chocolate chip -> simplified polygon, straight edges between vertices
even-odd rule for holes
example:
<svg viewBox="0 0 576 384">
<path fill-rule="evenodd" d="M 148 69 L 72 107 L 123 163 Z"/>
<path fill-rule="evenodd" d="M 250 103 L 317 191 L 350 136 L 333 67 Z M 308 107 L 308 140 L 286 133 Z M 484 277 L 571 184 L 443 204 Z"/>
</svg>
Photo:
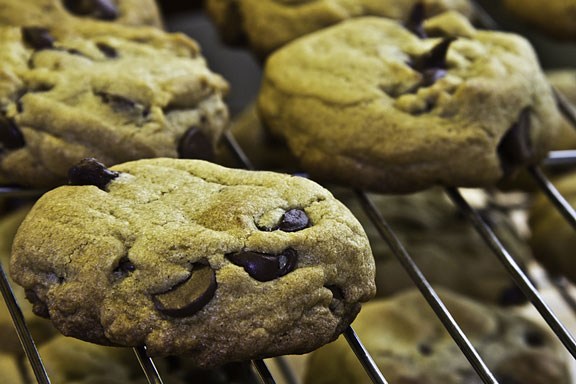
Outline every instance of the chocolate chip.
<svg viewBox="0 0 576 384">
<path fill-rule="evenodd" d="M 524 339 L 527 345 L 531 347 L 537 348 L 545 346 L 546 343 L 543 334 L 537 331 L 533 330 L 526 332 L 524 336 Z"/>
<path fill-rule="evenodd" d="M 131 261 L 126 257 L 123 257 L 119 262 L 118 266 L 115 268 L 114 273 L 120 274 L 124 275 L 134 271 L 135 267 Z"/>
<path fill-rule="evenodd" d="M 427 69 L 446 69 L 446 63 L 447 53 L 450 46 L 457 38 L 453 37 L 445 38 L 439 43 L 429 52 L 422 56 L 418 58 L 414 61 L 414 69 L 421 71 L 421 72 Z"/>
<path fill-rule="evenodd" d="M 293 232 L 301 230 L 307 228 L 309 224 L 309 218 L 303 210 L 297 209 L 292 209 L 286 212 L 285 212 L 281 219 L 278 227 L 281 231 L 288 232 Z"/>
<path fill-rule="evenodd" d="M 427 344 L 420 344 L 418 347 L 419 352 L 423 355 L 426 356 L 428 356 L 432 354 L 433 352 L 433 350 L 431 346 Z"/>
<path fill-rule="evenodd" d="M 214 149 L 211 141 L 201 130 L 196 127 L 192 127 L 181 137 L 178 148 L 179 157 L 183 159 L 198 159 L 210 161 L 214 160 Z"/>
<path fill-rule="evenodd" d="M 517 286 L 513 284 L 501 292 L 501 293 L 498 299 L 498 304 L 502 306 L 508 306 L 521 305 L 527 303 L 527 298 Z"/>
<path fill-rule="evenodd" d="M 117 19 L 119 15 L 117 7 L 112 1 L 108 0 L 63 0 L 63 3 L 66 9 L 72 13 L 81 16 L 87 16 L 102 20 L 106 20 L 109 21 Z"/>
<path fill-rule="evenodd" d="M 210 266 L 203 264 L 198 263 L 194 264 L 190 275 L 186 280 L 170 289 L 169 291 L 153 295 L 152 299 L 157 310 L 172 317 L 186 317 L 194 315 L 210 302 L 214 295 L 217 287 L 216 276 L 215 272 Z"/>
<path fill-rule="evenodd" d="M 71 185 L 92 185 L 96 186 L 104 191 L 109 182 L 119 176 L 119 173 L 107 169 L 104 165 L 93 158 L 87 158 L 82 160 L 79 164 L 70 168 L 68 172 L 68 183 Z"/>
<path fill-rule="evenodd" d="M 106 57 L 111 58 L 117 58 L 118 54 L 116 49 L 106 44 L 102 43 L 97 43 L 96 45 L 97 47 Z"/>
<path fill-rule="evenodd" d="M 423 24 L 425 17 L 425 7 L 423 2 L 419 2 L 414 5 L 407 21 L 405 24 L 405 28 L 412 32 L 420 38 L 423 39 L 427 38 L 427 35 L 424 29 Z"/>
<path fill-rule="evenodd" d="M 13 150 L 18 149 L 24 147 L 26 143 L 22 134 L 18 127 L 12 120 L 1 114 L 0 115 L 0 149 Z"/>
<path fill-rule="evenodd" d="M 22 32 L 23 40 L 34 49 L 39 50 L 48 49 L 53 48 L 55 40 L 47 29 L 39 27 L 22 27 Z"/>
<path fill-rule="evenodd" d="M 501 164 L 505 176 L 513 172 L 516 168 L 527 164 L 532 156 L 532 145 L 530 135 L 531 130 L 530 113 L 530 109 L 525 107 L 521 112 L 516 123 L 515 122 L 501 140 L 498 146 L 497 151 Z"/>
<path fill-rule="evenodd" d="M 324 286 L 332 292 L 333 299 L 329 305 L 329 310 L 334 311 L 336 310 L 338 306 L 340 301 L 344 299 L 344 295 L 342 290 L 340 286 L 334 285 Z"/>
<path fill-rule="evenodd" d="M 291 248 L 287 248 L 280 255 L 273 255 L 250 251 L 244 251 L 225 255 L 234 265 L 242 266 L 247 273 L 256 280 L 263 282 L 269 281 L 285 275 L 290 272 L 296 267 L 298 256 L 297 251 Z"/>
</svg>

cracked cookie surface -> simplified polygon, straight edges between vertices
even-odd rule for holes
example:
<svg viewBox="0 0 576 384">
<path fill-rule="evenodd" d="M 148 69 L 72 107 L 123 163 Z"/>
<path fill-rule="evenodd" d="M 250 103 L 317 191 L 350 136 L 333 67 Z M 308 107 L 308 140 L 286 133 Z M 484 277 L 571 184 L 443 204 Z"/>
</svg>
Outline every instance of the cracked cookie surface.
<svg viewBox="0 0 576 384">
<path fill-rule="evenodd" d="M 85 157 L 96 157 L 108 165 L 144 158 L 160 157 L 207 158 L 224 130 L 229 115 L 223 100 L 229 86 L 222 78 L 208 69 L 196 43 L 180 34 L 170 34 L 148 27 L 126 27 L 119 25 L 103 25 L 79 24 L 72 30 L 66 26 L 46 28 L 36 27 L 0 27 L 0 173 L 13 182 L 34 186 L 53 186 L 65 181 L 67 169 Z"/>
<path fill-rule="evenodd" d="M 403 21 L 407 21 L 418 0 L 207 0 L 206 8 L 213 20 L 220 30 L 224 39 L 232 43 L 247 40 L 252 49 L 259 55 L 263 56 L 279 48 L 283 45 L 297 38 L 353 17 L 374 16 L 390 18 Z M 473 8 L 468 0 L 423 0 L 426 16 L 432 16 L 448 10 L 456 10 L 469 17 L 473 16 Z"/>
<path fill-rule="evenodd" d="M 15 281 L 26 288 L 36 313 L 49 317 L 64 334 L 98 343 L 128 346 L 146 345 L 152 355 L 190 354 L 197 365 L 204 366 L 281 354 L 304 353 L 335 339 L 353 319 L 359 310 L 360 304 L 374 295 L 374 263 L 364 231 L 352 214 L 325 189 L 304 178 L 279 174 L 228 169 L 198 160 L 152 159 L 126 163 L 110 168 L 119 175 L 104 186 L 63 186 L 47 193 L 36 204 L 20 228 L 13 246 L 11 273 Z"/>
<path fill-rule="evenodd" d="M 73 28 L 73 24 L 90 23 L 107 23 L 111 22 L 128 25 L 145 25 L 161 27 L 162 23 L 157 5 L 153 0 L 15 0 L 0 0 L 0 26 L 21 26 L 56 25 L 69 24 Z"/>
<path fill-rule="evenodd" d="M 365 305 L 353 326 L 390 384 L 469 384 L 482 382 L 418 290 L 412 290 L 387 300 L 375 300 Z M 567 384 L 571 382 L 569 367 L 562 346 L 548 329 L 517 313 L 485 306 L 445 290 L 438 290 L 439 296 L 494 375 L 500 384 L 541 384 L 548 383 Z M 341 338 L 335 342 L 321 348 L 310 356 L 305 384 L 368 384 L 372 382 L 344 340 Z"/>
<path fill-rule="evenodd" d="M 275 52 L 267 62 L 259 99 L 259 109 L 264 122 L 274 134 L 284 137 L 304 168 L 316 178 L 381 192 L 412 192 L 436 185 L 476 187 L 492 185 L 520 166 L 537 162 L 548 151 L 560 121 L 553 98 L 531 47 L 527 41 L 517 35 L 476 30 L 460 15 L 449 12 L 425 21 L 424 28 L 430 38 L 420 38 L 398 22 L 376 18 L 357 18 L 304 37 Z"/>
</svg>

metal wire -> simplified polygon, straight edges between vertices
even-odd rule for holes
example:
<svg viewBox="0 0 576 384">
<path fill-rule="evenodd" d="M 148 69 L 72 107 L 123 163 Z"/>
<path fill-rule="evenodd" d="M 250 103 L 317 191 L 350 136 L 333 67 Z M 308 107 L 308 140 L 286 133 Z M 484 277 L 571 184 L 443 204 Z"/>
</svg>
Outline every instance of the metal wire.
<svg viewBox="0 0 576 384">
<path fill-rule="evenodd" d="M 6 274 L 1 264 L 0 265 L 0 288 L 5 301 L 13 321 L 20 341 L 38 382 L 42 384 L 49 384 L 50 382 L 31 334 L 28 328 L 21 310 L 10 287 Z"/>
<path fill-rule="evenodd" d="M 252 366 L 256 373 L 262 384 L 276 384 L 276 383 L 273 377 L 266 364 L 263 360 L 252 360 Z"/>
<path fill-rule="evenodd" d="M 542 172 L 540 168 L 536 166 L 527 167 L 529 172 L 548 198 L 550 202 L 554 205 L 575 230 L 576 228 L 576 212 L 574 209 Z"/>
<path fill-rule="evenodd" d="M 286 360 L 283 356 L 279 356 L 275 358 L 274 359 L 274 360 L 278 368 L 286 381 L 287 384 L 298 384 L 298 381 L 292 371 L 292 370 L 286 361 Z"/>
<path fill-rule="evenodd" d="M 554 166 L 559 165 L 576 165 L 576 150 L 564 150 L 560 151 L 553 151 L 549 152 L 548 156 L 544 161 L 544 165 Z"/>
<path fill-rule="evenodd" d="M 473 210 L 456 188 L 446 188 L 447 194 L 473 224 L 479 233 L 498 257 L 511 276 L 513 280 L 521 290 L 532 303 L 571 354 L 576 358 L 576 344 L 572 336 L 561 323 L 556 316 L 543 300 L 534 286 L 499 240 L 492 230 L 477 211 Z"/>
<path fill-rule="evenodd" d="M 157 370 L 153 361 L 147 354 L 145 345 L 141 347 L 133 348 L 133 350 L 144 373 L 147 379 L 149 384 L 162 384 L 162 380 Z"/>
<path fill-rule="evenodd" d="M 569 121 L 572 126 L 576 129 L 576 109 L 572 105 L 561 92 L 556 89 L 552 88 L 557 104 L 564 117 Z"/>
<path fill-rule="evenodd" d="M 378 368 L 375 362 L 364 346 L 351 326 L 349 326 L 343 334 L 349 345 L 361 363 L 373 383 L 380 384 L 387 384 L 387 383 L 383 375 Z"/>
<path fill-rule="evenodd" d="M 441 321 L 450 335 L 455 341 L 484 383 L 489 384 L 497 383 L 495 378 L 475 349 L 457 324 L 448 310 L 399 240 L 365 192 L 361 191 L 355 191 L 369 217 L 376 227 L 381 236 L 388 244 L 393 252 L 407 272 L 424 297 Z"/>
<path fill-rule="evenodd" d="M 32 197 L 39 196 L 47 192 L 47 190 L 39 189 L 27 189 L 20 187 L 0 187 L 0 197 Z"/>
</svg>

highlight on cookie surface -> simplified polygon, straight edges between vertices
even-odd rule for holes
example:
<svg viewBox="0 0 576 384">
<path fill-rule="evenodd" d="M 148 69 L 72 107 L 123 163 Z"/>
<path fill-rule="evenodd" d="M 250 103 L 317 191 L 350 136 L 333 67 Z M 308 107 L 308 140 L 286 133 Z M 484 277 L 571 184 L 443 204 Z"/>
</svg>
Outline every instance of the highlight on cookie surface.
<svg viewBox="0 0 576 384">
<path fill-rule="evenodd" d="M 324 188 L 307 179 L 283 174 L 228 169 L 205 161 L 161 158 L 130 162 L 106 168 L 93 159 L 87 159 L 72 172 L 71 180 L 75 185 L 59 187 L 45 194 L 36 204 L 21 226 L 14 243 L 10 269 L 15 281 L 24 287 L 36 313 L 50 318 L 56 327 L 66 335 L 101 344 L 123 346 L 145 345 L 152 355 L 191 354 L 195 365 L 207 367 L 228 362 L 310 351 L 334 339 L 349 325 L 360 309 L 360 303 L 375 295 L 374 262 L 366 235 L 354 216 Z M 263 231 L 259 224 L 277 228 Z M 97 185 L 104 193 L 89 185 Z"/>
<path fill-rule="evenodd" d="M 273 134 L 284 139 L 305 170 L 315 179 L 385 193 L 410 193 L 436 185 L 462 187 L 489 187 L 510 176 L 518 169 L 541 161 L 550 149 L 561 121 L 552 93 L 529 42 L 520 36 L 508 33 L 477 30 L 462 16 L 454 12 L 447 12 L 424 21 L 424 31 L 430 32 L 427 39 L 417 36 L 402 23 L 384 18 L 368 17 L 351 19 L 301 38 L 277 50 L 267 60 L 259 96 L 259 111 L 263 122 Z"/>
</svg>

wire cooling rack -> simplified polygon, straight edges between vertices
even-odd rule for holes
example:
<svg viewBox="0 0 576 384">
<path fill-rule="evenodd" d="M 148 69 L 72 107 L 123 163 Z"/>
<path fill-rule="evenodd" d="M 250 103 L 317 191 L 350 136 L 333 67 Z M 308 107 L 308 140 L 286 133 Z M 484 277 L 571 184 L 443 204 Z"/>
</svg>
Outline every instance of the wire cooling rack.
<svg viewBox="0 0 576 384">
<path fill-rule="evenodd" d="M 454 319 L 387 222 L 365 192 L 357 189 L 356 195 L 366 213 L 381 236 L 387 243 L 421 293 L 484 383 L 489 384 L 498 384 L 496 379 Z M 476 210 L 472 208 L 456 188 L 446 188 L 445 193 L 469 220 L 506 269 L 516 284 L 537 310 L 572 356 L 576 359 L 576 341 L 545 302 L 529 278 L 502 244 L 489 225 Z M 38 383 L 50 383 L 49 379 L 23 315 L 13 294 L 4 270 L 0 264 L 0 289 L 13 320 L 14 325 Z M 545 176 L 540 167 L 532 166 L 527 169 L 539 187 L 572 226 L 576 229 L 576 212 Z M 387 383 L 383 373 L 377 367 L 374 361 L 352 328 L 348 327 L 343 334 L 373 383 L 382 384 Z M 144 346 L 133 349 L 149 384 L 161 384 L 162 380 L 153 361 L 147 354 Z M 242 167 L 253 171 L 254 167 L 231 133 L 227 132 L 225 136 L 225 143 Z M 576 151 L 553 151 L 544 162 L 548 165 L 576 165 Z M 41 195 L 45 191 L 25 189 L 14 187 L 0 187 L 0 197 L 28 197 Z M 263 360 L 253 360 L 252 366 L 260 381 L 265 384 L 276 384 L 275 379 Z M 556 91 L 556 100 L 559 108 L 568 121 L 576 128 L 576 110 Z M 569 307 L 576 313 L 576 301 L 568 291 L 568 284 L 565 279 L 554 279 L 553 283 Z M 299 384 L 283 357 L 277 357 L 276 362 L 283 380 L 288 384 Z M 491 16 L 477 5 L 480 23 L 487 29 L 501 29 Z"/>
</svg>

